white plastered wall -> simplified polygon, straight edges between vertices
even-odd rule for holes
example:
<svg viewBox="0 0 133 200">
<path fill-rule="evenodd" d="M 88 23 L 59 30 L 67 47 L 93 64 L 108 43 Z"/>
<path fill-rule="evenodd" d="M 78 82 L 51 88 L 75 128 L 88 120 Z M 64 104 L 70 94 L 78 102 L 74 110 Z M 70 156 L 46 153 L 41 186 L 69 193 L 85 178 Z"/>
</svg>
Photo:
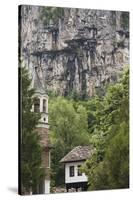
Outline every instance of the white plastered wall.
<svg viewBox="0 0 133 200">
<path fill-rule="evenodd" d="M 87 180 L 88 180 L 86 175 L 84 174 L 86 173 L 82 173 L 82 176 L 78 176 L 78 165 L 81 165 L 85 162 L 82 161 L 78 161 L 80 162 L 76 162 L 66 163 L 65 166 L 65 183 L 69 183 L 82 182 L 87 182 Z M 74 166 L 74 176 L 72 177 L 69 176 L 69 168 L 70 166 Z"/>
</svg>

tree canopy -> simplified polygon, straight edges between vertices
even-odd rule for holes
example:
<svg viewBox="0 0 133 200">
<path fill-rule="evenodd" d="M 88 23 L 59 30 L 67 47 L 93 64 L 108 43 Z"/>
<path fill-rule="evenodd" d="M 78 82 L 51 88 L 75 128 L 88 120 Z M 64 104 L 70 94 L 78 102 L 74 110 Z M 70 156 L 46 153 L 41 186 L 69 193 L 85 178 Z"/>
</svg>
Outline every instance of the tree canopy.
<svg viewBox="0 0 133 200">
<path fill-rule="evenodd" d="M 130 70 L 126 69 L 117 83 L 109 86 L 106 90 L 104 96 L 100 95 L 96 95 L 90 99 L 83 100 L 77 99 L 68 98 L 57 96 L 51 96 L 49 106 L 50 127 L 50 131 L 53 147 L 51 160 L 52 162 L 52 186 L 58 186 L 63 184 L 64 174 L 64 169 L 62 165 L 59 161 L 65 155 L 76 146 L 83 145 L 92 145 L 95 150 L 93 155 L 91 159 L 87 160 L 85 164 L 81 167 L 83 172 L 85 172 L 88 177 L 88 190 L 112 189 L 115 188 L 127 188 L 129 185 L 129 90 L 129 71 Z"/>
<path fill-rule="evenodd" d="M 49 94 L 49 112 L 50 134 L 52 146 L 51 155 L 51 186 L 53 187 L 64 186 L 64 167 L 59 161 L 71 150 L 76 146 L 83 145 L 92 145 L 95 150 L 93 156 L 85 162 L 81 169 L 88 177 L 88 190 L 112 189 L 119 188 L 127 188 L 129 185 L 129 69 L 126 69 L 121 76 L 118 82 L 112 85 L 108 86 L 104 95 L 96 95 L 90 99 L 82 100 L 80 98 L 62 97 L 57 95 Z M 21 164 L 22 168 L 21 173 L 22 186 L 28 193 L 31 189 L 36 192 L 36 187 L 44 175 L 44 171 L 41 167 L 41 158 L 42 150 L 39 144 L 40 136 L 36 133 L 35 128 L 39 118 L 40 118 L 39 114 L 30 111 L 34 101 L 34 91 L 31 87 L 31 81 L 25 68 L 22 67 L 20 76 L 22 84 L 21 91 L 22 114 L 21 148 Z"/>
<path fill-rule="evenodd" d="M 49 105 L 49 117 L 50 127 L 51 131 L 50 131 L 53 147 L 51 161 L 52 159 L 52 168 L 56 185 L 60 185 L 64 183 L 64 178 L 63 180 L 64 174 L 64 169 L 63 165 L 59 162 L 63 156 L 64 157 L 70 150 L 72 150 L 75 146 L 88 144 L 89 139 L 87 131 L 88 131 L 87 120 L 87 113 L 85 108 L 81 105 L 79 105 L 75 107 L 75 102 L 71 100 L 66 99 L 63 97 L 57 96 L 59 97 L 54 97 L 50 100 Z"/>
<path fill-rule="evenodd" d="M 98 99 L 98 107 L 92 111 L 96 123 L 92 124 L 93 128 L 93 133 L 91 139 L 92 144 L 96 147 L 95 153 L 90 160 L 87 160 L 83 171 L 85 171 L 88 176 L 89 190 L 103 189 L 124 188 L 129 187 L 129 71 L 127 68 L 118 83 L 109 87 L 106 94 L 102 99 Z"/>
</svg>

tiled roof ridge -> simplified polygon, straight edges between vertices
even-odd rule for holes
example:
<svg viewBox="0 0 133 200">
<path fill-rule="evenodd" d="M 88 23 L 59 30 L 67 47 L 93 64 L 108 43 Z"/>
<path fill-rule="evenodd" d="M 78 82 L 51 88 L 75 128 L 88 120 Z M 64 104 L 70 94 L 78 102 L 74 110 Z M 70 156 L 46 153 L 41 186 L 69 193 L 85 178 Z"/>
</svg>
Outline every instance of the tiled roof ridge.
<svg viewBox="0 0 133 200">
<path fill-rule="evenodd" d="M 74 148 L 59 161 L 62 162 L 69 162 L 76 161 L 85 160 L 91 156 L 94 150 L 91 145 L 85 145 L 83 146 L 77 146 Z"/>
</svg>

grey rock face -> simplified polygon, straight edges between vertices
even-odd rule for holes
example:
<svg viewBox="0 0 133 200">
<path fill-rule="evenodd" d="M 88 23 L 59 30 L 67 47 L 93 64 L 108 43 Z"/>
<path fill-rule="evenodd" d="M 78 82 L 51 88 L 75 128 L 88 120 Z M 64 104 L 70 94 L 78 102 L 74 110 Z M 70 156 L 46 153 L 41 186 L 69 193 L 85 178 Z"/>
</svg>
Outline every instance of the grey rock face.
<svg viewBox="0 0 133 200">
<path fill-rule="evenodd" d="M 20 56 L 32 75 L 34 67 L 37 67 L 43 74 L 43 79 L 48 91 L 52 91 L 57 92 L 62 95 L 67 95 L 74 91 L 82 95 L 88 96 L 92 96 L 95 94 L 96 88 L 100 88 L 107 83 L 116 81 L 119 73 L 126 65 L 129 65 L 129 40 L 128 17 L 128 13 L 117 11 L 93 10 L 83 9 L 65 8 L 62 17 L 58 17 L 58 21 L 55 25 L 50 19 L 46 26 L 42 18 L 43 7 L 35 6 L 22 6 L 20 14 L 21 15 L 20 34 Z"/>
</svg>

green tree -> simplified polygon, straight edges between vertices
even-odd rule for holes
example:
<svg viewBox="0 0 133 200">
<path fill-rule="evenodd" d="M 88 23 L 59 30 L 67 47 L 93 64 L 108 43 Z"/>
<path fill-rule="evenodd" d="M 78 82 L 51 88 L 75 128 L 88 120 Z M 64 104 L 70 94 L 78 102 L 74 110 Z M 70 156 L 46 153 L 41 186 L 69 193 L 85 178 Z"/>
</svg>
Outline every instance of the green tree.
<svg viewBox="0 0 133 200">
<path fill-rule="evenodd" d="M 86 110 L 82 105 L 74 106 L 74 101 L 65 99 L 64 97 L 55 97 L 50 100 L 49 107 L 49 117 L 51 133 L 51 138 L 53 146 L 53 149 L 51 153 L 52 167 L 53 174 L 53 178 L 55 181 L 55 186 L 60 185 L 64 183 L 64 169 L 63 165 L 59 162 L 66 154 L 76 146 L 81 145 L 85 145 L 89 144 L 89 139 L 87 121 L 87 115 Z"/>
<path fill-rule="evenodd" d="M 129 71 L 127 68 L 119 81 L 119 82 L 114 85 L 109 87 L 105 96 L 102 100 L 102 102 L 100 98 L 97 105 L 99 105 L 96 110 L 94 110 L 93 114 L 95 117 L 95 122 L 93 126 L 93 131 L 91 139 L 92 144 L 96 147 L 96 151 L 90 160 L 87 160 L 84 170 L 88 176 L 89 180 L 90 190 L 102 189 L 121 188 L 127 188 L 129 184 L 129 142 L 129 87 Z"/>
<path fill-rule="evenodd" d="M 31 109 L 34 102 L 34 91 L 31 87 L 31 80 L 29 79 L 29 75 L 27 70 L 23 67 L 19 68 L 19 77 L 21 90 L 20 95 L 20 141 L 21 139 L 20 148 L 20 178 L 21 184 L 20 193 L 25 194 L 23 193 L 29 192 L 31 191 L 36 192 L 36 188 L 39 183 L 44 175 L 43 169 L 41 167 L 41 156 L 42 150 L 40 145 L 39 144 L 40 139 L 39 136 L 35 130 L 35 128 L 38 122 L 40 116 L 36 113 L 31 112 Z"/>
</svg>

